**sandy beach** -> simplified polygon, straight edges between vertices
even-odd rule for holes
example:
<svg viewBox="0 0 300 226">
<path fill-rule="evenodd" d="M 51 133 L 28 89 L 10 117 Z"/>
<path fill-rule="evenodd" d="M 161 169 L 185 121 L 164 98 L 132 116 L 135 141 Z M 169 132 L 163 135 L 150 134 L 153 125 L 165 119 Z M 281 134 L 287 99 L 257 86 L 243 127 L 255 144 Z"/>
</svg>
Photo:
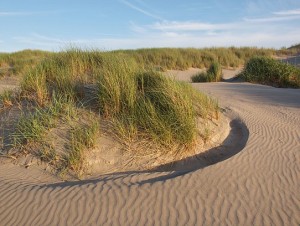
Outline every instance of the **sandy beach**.
<svg viewBox="0 0 300 226">
<path fill-rule="evenodd" d="M 300 222 L 300 98 L 300 89 L 284 89 L 235 81 L 233 82 L 203 83 L 193 84 L 195 88 L 217 98 L 225 116 L 229 118 L 236 129 L 231 135 L 237 136 L 235 145 L 229 142 L 220 145 L 220 149 L 233 153 L 220 161 L 199 167 L 180 169 L 174 171 L 140 172 L 134 172 L 116 173 L 93 177 L 87 180 L 68 182 L 62 181 L 37 166 L 27 167 L 16 165 L 4 159 L 0 166 L 0 225 L 150 225 L 283 225 L 298 226 Z M 187 81 L 196 69 L 183 72 L 169 72 L 176 78 Z M 224 71 L 224 78 L 229 79 L 234 75 L 234 71 Z"/>
</svg>

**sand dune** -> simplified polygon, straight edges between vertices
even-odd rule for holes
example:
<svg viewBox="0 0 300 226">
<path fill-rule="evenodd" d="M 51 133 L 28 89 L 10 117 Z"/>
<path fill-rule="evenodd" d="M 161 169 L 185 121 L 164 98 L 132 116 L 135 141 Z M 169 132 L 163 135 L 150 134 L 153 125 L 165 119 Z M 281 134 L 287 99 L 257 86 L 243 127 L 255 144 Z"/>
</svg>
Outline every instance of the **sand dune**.
<svg viewBox="0 0 300 226">
<path fill-rule="evenodd" d="M 0 225 L 296 225 L 300 224 L 300 104 L 300 89 L 282 89 L 246 83 L 221 83 L 194 84 L 195 88 L 202 90 L 218 98 L 225 113 L 247 127 L 248 134 L 243 134 L 241 140 L 247 137 L 246 141 L 239 144 L 243 146 L 242 150 L 229 158 L 212 165 L 187 171 L 151 172 L 130 172 L 100 176 L 82 181 L 69 182 L 59 181 L 54 177 L 37 167 L 25 168 L 8 163 L 0 165 Z"/>
</svg>

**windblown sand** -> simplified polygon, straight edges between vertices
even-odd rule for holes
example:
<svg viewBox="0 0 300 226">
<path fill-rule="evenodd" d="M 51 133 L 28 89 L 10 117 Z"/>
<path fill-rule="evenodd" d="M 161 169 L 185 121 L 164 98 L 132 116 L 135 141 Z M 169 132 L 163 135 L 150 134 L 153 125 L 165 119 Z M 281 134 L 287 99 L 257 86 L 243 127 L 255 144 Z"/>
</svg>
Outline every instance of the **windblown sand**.
<svg viewBox="0 0 300 226">
<path fill-rule="evenodd" d="M 10 163 L 0 165 L 0 225 L 296 225 L 300 223 L 300 89 L 283 89 L 245 83 L 233 82 L 221 82 L 219 83 L 193 84 L 194 87 L 218 98 L 225 115 L 232 119 L 232 124 L 240 125 L 235 134 L 241 142 L 237 143 L 239 153 L 236 149 L 231 157 L 212 165 L 197 167 L 186 170 L 151 172 L 134 172 L 118 173 L 97 177 L 82 181 L 68 182 L 61 181 L 37 167 L 24 168 Z M 226 141 L 221 148 L 235 149 Z"/>
</svg>

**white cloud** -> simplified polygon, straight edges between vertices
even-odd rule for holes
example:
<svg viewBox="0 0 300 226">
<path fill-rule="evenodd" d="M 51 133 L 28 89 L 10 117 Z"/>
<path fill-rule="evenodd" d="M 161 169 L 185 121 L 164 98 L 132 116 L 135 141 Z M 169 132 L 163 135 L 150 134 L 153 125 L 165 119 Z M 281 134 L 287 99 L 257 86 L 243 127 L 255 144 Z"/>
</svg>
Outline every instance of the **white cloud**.
<svg viewBox="0 0 300 226">
<path fill-rule="evenodd" d="M 71 45 L 85 48 L 88 47 L 98 48 L 106 50 L 123 49 L 131 49 L 153 47 L 193 47 L 198 48 L 202 47 L 223 46 L 247 46 L 270 47 L 279 48 L 283 46 L 287 46 L 299 42 L 300 30 L 295 28 L 294 23 L 288 22 L 285 26 L 278 25 L 277 21 L 287 21 L 300 19 L 300 15 L 292 14 L 291 12 L 281 11 L 281 14 L 274 14 L 270 17 L 258 18 L 245 18 L 240 21 L 229 23 L 210 23 L 199 21 L 166 21 L 168 20 L 157 21 L 151 24 L 140 25 L 133 22 L 129 22 L 130 27 L 132 32 L 131 36 L 103 35 L 99 34 L 99 37 L 87 38 L 76 37 L 72 39 L 42 35 L 35 33 L 27 36 L 17 37 L 13 38 L 16 42 L 17 46 L 25 46 L 25 48 L 34 48 L 52 50 L 60 50 Z"/>
<path fill-rule="evenodd" d="M 279 15 L 300 15 L 300 9 L 293 9 L 295 10 L 291 10 L 281 11 L 275 12 L 272 14 Z"/>
<path fill-rule="evenodd" d="M 287 16 L 273 17 L 257 18 L 244 18 L 244 21 L 249 22 L 259 22 L 257 23 L 266 22 L 277 22 L 284 21 L 295 20 L 300 19 L 300 15 L 295 15 L 297 16 Z"/>
<path fill-rule="evenodd" d="M 63 40 L 51 37 L 43 36 L 35 33 L 29 36 L 23 36 L 13 37 L 13 39 L 20 43 L 23 43 L 37 46 L 41 46 L 54 47 L 58 45 L 67 44 Z"/>
<path fill-rule="evenodd" d="M 56 43 L 61 44 L 59 43 L 63 43 L 65 42 L 61 39 L 57 38 L 52 38 L 35 33 L 34 32 L 33 37 L 34 37 L 43 41 L 47 42 Z"/>
<path fill-rule="evenodd" d="M 269 47 L 278 47 L 278 48 L 298 42 L 300 36 L 300 32 L 287 32 L 283 34 L 279 35 L 273 32 L 271 33 L 266 33 L 259 31 L 260 32 L 247 33 L 238 35 L 237 33 L 225 33 L 210 35 L 180 35 L 175 33 L 171 33 L 153 34 L 152 36 L 146 37 L 142 39 L 132 39 L 122 40 L 124 41 L 121 46 L 119 40 L 114 40 L 114 44 L 119 48 L 130 48 L 155 47 L 193 47 L 197 48 L 206 47 L 213 47 L 246 46 Z M 110 40 L 108 40 L 106 44 L 110 44 Z"/>
<path fill-rule="evenodd" d="M 126 49 L 130 49 L 158 47 L 193 47 L 197 48 L 206 47 L 252 46 L 263 47 L 274 47 L 279 48 L 283 46 L 291 45 L 299 41 L 300 34 L 300 30 L 287 29 L 283 31 L 279 31 L 275 29 L 271 29 L 266 32 L 262 27 L 260 30 L 254 31 L 240 32 L 239 30 L 232 32 L 205 32 L 204 34 L 200 35 L 192 33 L 180 33 L 174 31 L 148 32 L 147 34 L 135 37 L 125 38 L 119 38 L 113 37 L 109 38 L 73 39 L 60 39 L 56 37 L 49 37 L 38 34 L 34 34 L 23 37 L 16 37 L 17 45 L 25 48 L 42 49 L 57 51 L 72 45 L 84 48 L 98 48 L 103 50 Z"/>
<path fill-rule="evenodd" d="M 180 31 L 198 31 L 217 30 L 232 29 L 237 27 L 238 25 L 237 23 L 217 24 L 210 23 L 194 22 L 188 22 L 184 21 L 184 22 L 173 21 L 169 22 L 170 21 L 166 21 L 162 22 L 157 22 L 152 25 L 149 26 L 150 28 L 158 30 Z"/>
<path fill-rule="evenodd" d="M 34 13 L 32 12 L 0 12 L 0 16 L 20 16 L 31 15 Z"/>
<path fill-rule="evenodd" d="M 146 29 L 143 27 L 138 25 L 131 21 L 130 24 L 130 29 L 134 32 L 139 34 L 143 34 L 146 33 L 147 29 Z"/>
<path fill-rule="evenodd" d="M 3 16 L 24 16 L 39 15 L 54 14 L 61 13 L 65 13 L 70 11 L 60 10 L 54 10 L 52 11 L 0 11 L 0 17 Z"/>
</svg>

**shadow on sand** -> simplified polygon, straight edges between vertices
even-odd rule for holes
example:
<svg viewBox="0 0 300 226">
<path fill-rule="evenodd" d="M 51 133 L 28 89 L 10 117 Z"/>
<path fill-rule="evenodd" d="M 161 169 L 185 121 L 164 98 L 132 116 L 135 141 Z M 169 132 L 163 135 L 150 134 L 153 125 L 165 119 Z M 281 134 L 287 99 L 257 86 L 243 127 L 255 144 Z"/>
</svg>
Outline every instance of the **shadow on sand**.
<svg viewBox="0 0 300 226">
<path fill-rule="evenodd" d="M 249 131 L 244 123 L 237 119 L 235 119 L 230 122 L 230 133 L 221 145 L 210 149 L 205 152 L 177 161 L 166 164 L 153 169 L 153 171 L 157 171 L 161 172 L 172 171 L 172 173 L 154 178 L 146 180 L 139 182 L 139 184 L 152 183 L 160 181 L 164 181 L 198 170 L 225 160 L 240 152 L 245 146 L 247 142 L 249 135 Z"/>
</svg>

